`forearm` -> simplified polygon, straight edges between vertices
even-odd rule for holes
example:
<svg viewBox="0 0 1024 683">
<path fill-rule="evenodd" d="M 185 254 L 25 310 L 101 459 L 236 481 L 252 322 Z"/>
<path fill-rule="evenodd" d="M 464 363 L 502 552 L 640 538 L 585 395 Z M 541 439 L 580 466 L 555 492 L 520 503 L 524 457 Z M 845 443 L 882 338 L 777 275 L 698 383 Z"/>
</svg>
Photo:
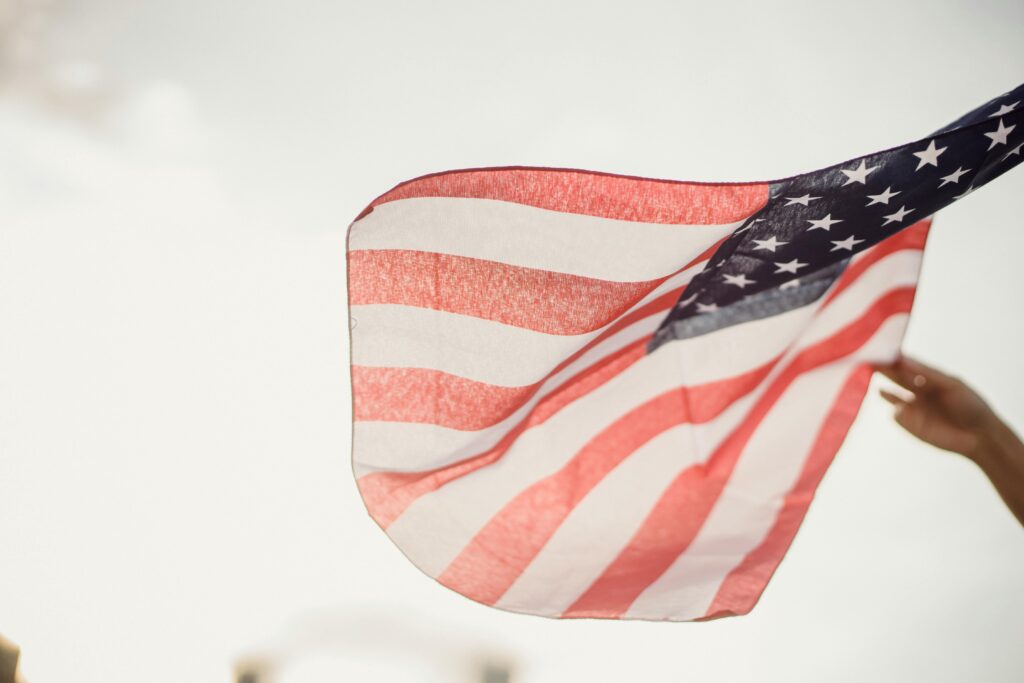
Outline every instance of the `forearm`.
<svg viewBox="0 0 1024 683">
<path fill-rule="evenodd" d="M 968 456 L 979 466 L 989 479 L 1010 510 L 1022 525 L 1024 525 L 1024 444 L 1008 425 L 996 418 L 993 424 L 979 440 L 978 445 Z"/>
</svg>

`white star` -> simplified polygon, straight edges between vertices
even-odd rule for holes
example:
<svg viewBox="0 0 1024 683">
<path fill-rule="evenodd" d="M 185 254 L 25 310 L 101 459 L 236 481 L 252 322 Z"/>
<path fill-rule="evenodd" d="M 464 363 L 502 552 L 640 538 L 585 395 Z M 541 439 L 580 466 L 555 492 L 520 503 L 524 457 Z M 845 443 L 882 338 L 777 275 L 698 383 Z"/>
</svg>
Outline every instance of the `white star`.
<svg viewBox="0 0 1024 683">
<path fill-rule="evenodd" d="M 759 245 L 754 250 L 759 250 L 761 249 L 768 250 L 774 253 L 778 247 L 789 243 L 785 241 L 778 241 L 774 235 L 766 240 L 751 240 Z"/>
<path fill-rule="evenodd" d="M 808 229 L 808 231 L 816 229 L 823 229 L 828 231 L 832 225 L 843 221 L 840 219 L 831 220 L 831 214 L 827 214 L 824 218 L 816 220 L 807 220 L 813 226 Z"/>
<path fill-rule="evenodd" d="M 908 209 L 902 206 L 897 212 L 884 216 L 887 220 L 883 224 L 883 226 L 887 225 L 891 222 L 902 222 L 907 215 L 916 209 Z"/>
<path fill-rule="evenodd" d="M 684 308 L 694 301 L 695 301 L 698 295 L 697 292 L 689 297 L 679 302 L 677 306 L 679 309 Z"/>
<path fill-rule="evenodd" d="M 697 304 L 697 312 L 702 313 L 713 312 L 718 310 L 718 305 L 713 303 L 709 304 L 698 303 Z"/>
<path fill-rule="evenodd" d="M 838 241 L 831 241 L 834 246 L 830 251 L 835 251 L 843 249 L 853 252 L 853 246 L 863 242 L 866 240 L 859 239 L 855 239 L 855 236 L 851 235 L 846 240 Z"/>
<path fill-rule="evenodd" d="M 801 204 L 808 207 L 810 201 L 812 201 L 822 198 L 820 197 L 813 197 L 808 194 L 806 194 L 800 197 L 786 197 L 787 202 L 785 206 L 790 206 L 796 204 Z"/>
<path fill-rule="evenodd" d="M 1022 147 L 1024 147 L 1024 143 L 1020 143 L 1017 147 L 1013 149 L 1004 156 L 1004 160 L 1009 158 L 1012 155 L 1020 155 Z"/>
<path fill-rule="evenodd" d="M 796 258 L 786 263 L 775 262 L 776 269 L 775 274 L 786 272 L 796 274 L 797 270 L 809 264 L 801 262 Z"/>
<path fill-rule="evenodd" d="M 960 195 L 954 196 L 953 199 L 958 200 L 964 197 L 965 197 L 972 192 L 973 192 L 974 188 L 973 187 L 969 185 L 964 192 Z"/>
<path fill-rule="evenodd" d="M 1019 100 L 1008 105 L 1001 105 L 1000 109 L 994 113 L 990 114 L 988 118 L 999 117 L 1014 111 L 1021 101 Z"/>
<path fill-rule="evenodd" d="M 919 158 L 919 163 L 915 170 L 919 170 L 926 165 L 938 166 L 937 160 L 939 155 L 946 151 L 946 147 L 936 149 L 935 141 L 931 140 L 927 148 L 919 152 L 912 153 Z"/>
<path fill-rule="evenodd" d="M 735 285 L 742 289 L 749 284 L 753 284 L 755 281 L 747 279 L 745 275 L 741 273 L 740 275 L 735 275 L 723 274 L 723 278 L 727 284 Z"/>
<path fill-rule="evenodd" d="M 1000 118 L 997 130 L 983 134 L 992 140 L 988 148 L 989 151 L 998 144 L 1007 144 L 1007 135 L 1015 129 L 1016 125 L 1013 125 L 1007 128 L 1003 124 L 1002 120 Z"/>
<path fill-rule="evenodd" d="M 780 286 L 780 290 L 783 290 L 799 286 L 799 279 L 797 278 L 784 283 Z"/>
<path fill-rule="evenodd" d="M 853 170 L 847 170 L 841 169 L 841 172 L 847 176 L 847 181 L 842 185 L 844 186 L 856 182 L 866 184 L 866 179 L 868 174 L 880 167 L 876 166 L 867 168 L 865 162 L 861 160 L 859 167 Z"/>
<path fill-rule="evenodd" d="M 888 205 L 890 199 L 894 196 L 900 194 L 900 191 L 893 192 L 890 187 L 888 187 L 883 193 L 876 195 L 867 195 L 872 201 L 866 206 L 870 206 L 877 203 Z"/>
<path fill-rule="evenodd" d="M 958 167 L 958 169 L 954 172 L 949 175 L 940 178 L 944 181 L 939 185 L 940 188 L 944 186 L 945 184 L 950 183 L 958 184 L 960 177 L 968 173 L 971 169 L 962 170 L 962 167 Z"/>
</svg>

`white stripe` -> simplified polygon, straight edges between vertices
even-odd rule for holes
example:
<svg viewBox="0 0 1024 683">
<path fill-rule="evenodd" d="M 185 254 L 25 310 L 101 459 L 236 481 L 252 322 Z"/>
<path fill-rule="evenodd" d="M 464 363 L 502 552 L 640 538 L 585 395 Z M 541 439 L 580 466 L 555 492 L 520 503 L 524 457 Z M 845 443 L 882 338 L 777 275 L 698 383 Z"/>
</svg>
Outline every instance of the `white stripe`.
<svg viewBox="0 0 1024 683">
<path fill-rule="evenodd" d="M 561 212 L 497 200 L 441 197 L 404 199 L 385 203 L 351 226 L 349 237 L 349 251 L 373 249 L 402 249 L 435 252 L 489 260 L 509 264 L 614 281 L 631 282 L 655 279 L 673 272 L 739 226 L 743 221 L 722 225 L 680 225 L 644 223 Z"/>
<path fill-rule="evenodd" d="M 851 285 L 838 295 L 837 302 L 839 298 L 849 301 L 862 301 L 875 300 L 877 293 L 904 287 L 912 287 L 916 285 L 923 256 L 922 250 L 917 249 L 897 251 L 887 255 L 870 267 Z M 811 344 L 829 335 L 831 331 L 843 325 L 849 319 L 847 308 L 831 305 L 823 310 L 808 333 L 806 343 Z"/>
<path fill-rule="evenodd" d="M 353 323 L 351 350 L 353 365 L 380 367 L 413 367 L 439 370 L 461 377 L 498 386 L 515 387 L 531 385 L 541 380 L 564 359 L 577 351 L 622 317 L 656 299 L 667 292 L 685 285 L 704 267 L 704 261 L 669 278 L 640 299 L 627 310 L 598 329 L 580 335 L 553 335 L 484 319 L 442 311 L 392 304 L 352 305 L 350 313 Z"/>
<path fill-rule="evenodd" d="M 775 522 L 785 496 L 796 482 L 820 428 L 852 368 L 858 363 L 887 361 L 895 357 L 907 323 L 908 315 L 900 314 L 888 319 L 864 346 L 852 354 L 801 376 L 790 385 L 753 433 L 720 497 L 692 543 L 674 563 L 634 601 L 624 618 L 688 620 L 704 616 L 723 580 L 765 536 Z"/>
<path fill-rule="evenodd" d="M 507 387 L 516 387 L 534 384 L 563 359 L 570 355 L 600 333 L 598 329 L 586 334 L 566 336 L 547 334 L 479 318 L 429 309 L 390 304 L 351 306 L 351 317 L 354 322 L 352 345 L 352 364 L 361 366 L 430 368 L 480 382 Z"/>
</svg>

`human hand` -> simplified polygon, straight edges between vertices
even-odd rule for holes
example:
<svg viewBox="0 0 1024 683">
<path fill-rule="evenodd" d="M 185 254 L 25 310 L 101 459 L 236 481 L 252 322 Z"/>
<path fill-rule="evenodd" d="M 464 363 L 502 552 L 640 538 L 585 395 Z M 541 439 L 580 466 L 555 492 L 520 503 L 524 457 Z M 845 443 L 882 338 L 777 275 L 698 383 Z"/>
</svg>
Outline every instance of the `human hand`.
<svg viewBox="0 0 1024 683">
<path fill-rule="evenodd" d="M 904 355 L 893 364 L 875 368 L 912 395 L 902 396 L 885 389 L 880 390 L 881 396 L 895 406 L 895 420 L 905 429 L 918 438 L 937 447 L 962 454 L 975 461 L 984 439 L 1000 420 L 985 401 L 973 390 L 962 381 Z"/>
</svg>

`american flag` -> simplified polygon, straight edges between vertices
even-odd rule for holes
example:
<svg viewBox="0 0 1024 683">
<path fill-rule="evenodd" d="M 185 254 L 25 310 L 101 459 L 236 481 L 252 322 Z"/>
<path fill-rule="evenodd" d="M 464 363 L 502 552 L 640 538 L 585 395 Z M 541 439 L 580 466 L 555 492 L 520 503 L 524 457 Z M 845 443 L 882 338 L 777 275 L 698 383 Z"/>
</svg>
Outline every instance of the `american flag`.
<svg viewBox="0 0 1024 683">
<path fill-rule="evenodd" d="M 474 600 L 506 610 L 556 617 L 695 620 L 750 612 L 788 549 L 823 475 L 857 414 L 875 364 L 896 358 L 911 309 L 931 215 L 1021 162 L 1024 134 L 1023 85 L 922 140 L 795 177 L 764 183 L 699 183 L 656 180 L 582 171 L 516 167 L 451 171 L 404 182 L 372 202 L 350 226 L 348 246 L 354 473 L 368 512 L 415 565 L 442 584 Z"/>
</svg>

